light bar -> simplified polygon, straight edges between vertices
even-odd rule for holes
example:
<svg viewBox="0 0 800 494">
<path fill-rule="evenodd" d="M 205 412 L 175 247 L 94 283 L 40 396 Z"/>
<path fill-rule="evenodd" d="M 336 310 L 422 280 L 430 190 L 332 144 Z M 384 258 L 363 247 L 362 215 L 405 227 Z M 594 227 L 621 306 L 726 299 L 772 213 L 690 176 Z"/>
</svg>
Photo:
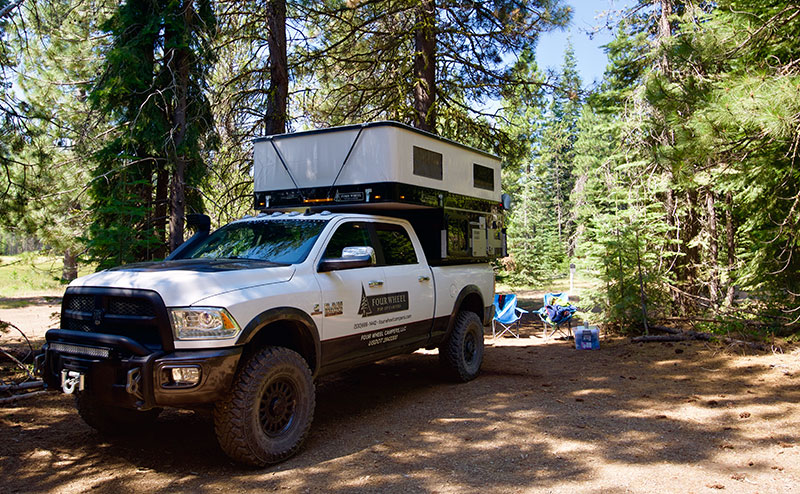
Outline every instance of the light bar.
<svg viewBox="0 0 800 494">
<path fill-rule="evenodd" d="M 110 350 L 106 348 L 100 348 L 83 346 L 56 342 L 49 343 L 49 349 L 62 353 L 100 358 L 109 358 L 110 354 Z"/>
</svg>

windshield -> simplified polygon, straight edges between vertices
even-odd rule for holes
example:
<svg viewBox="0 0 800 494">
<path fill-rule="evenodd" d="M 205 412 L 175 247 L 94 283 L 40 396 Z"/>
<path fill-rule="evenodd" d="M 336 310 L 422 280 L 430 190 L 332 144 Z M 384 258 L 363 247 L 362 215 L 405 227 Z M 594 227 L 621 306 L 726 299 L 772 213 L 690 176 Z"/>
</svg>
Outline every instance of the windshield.
<svg viewBox="0 0 800 494">
<path fill-rule="evenodd" d="M 198 245 L 186 252 L 181 258 L 186 259 L 245 259 L 265 261 L 281 264 L 295 264 L 304 261 L 319 235 L 327 222 L 322 220 L 267 220 L 231 224 L 216 231 Z"/>
</svg>

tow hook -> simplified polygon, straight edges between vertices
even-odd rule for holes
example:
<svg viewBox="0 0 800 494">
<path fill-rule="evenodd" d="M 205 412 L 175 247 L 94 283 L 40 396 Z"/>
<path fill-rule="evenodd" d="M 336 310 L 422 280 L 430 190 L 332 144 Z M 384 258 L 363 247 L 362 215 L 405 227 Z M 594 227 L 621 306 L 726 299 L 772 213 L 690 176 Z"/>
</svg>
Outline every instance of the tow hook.
<svg viewBox="0 0 800 494">
<path fill-rule="evenodd" d="M 41 378 L 44 374 L 45 359 L 46 357 L 45 353 L 40 353 L 34 357 L 34 372 L 33 370 L 34 375 Z"/>
<path fill-rule="evenodd" d="M 135 368 L 128 371 L 126 381 L 126 391 L 130 394 L 142 400 L 144 399 L 143 394 L 141 390 L 141 384 L 142 378 L 141 371 L 139 368 Z"/>
<path fill-rule="evenodd" d="M 76 391 L 84 391 L 84 375 L 79 372 L 65 369 L 61 371 L 61 386 L 64 393 L 68 394 L 72 394 Z"/>
</svg>

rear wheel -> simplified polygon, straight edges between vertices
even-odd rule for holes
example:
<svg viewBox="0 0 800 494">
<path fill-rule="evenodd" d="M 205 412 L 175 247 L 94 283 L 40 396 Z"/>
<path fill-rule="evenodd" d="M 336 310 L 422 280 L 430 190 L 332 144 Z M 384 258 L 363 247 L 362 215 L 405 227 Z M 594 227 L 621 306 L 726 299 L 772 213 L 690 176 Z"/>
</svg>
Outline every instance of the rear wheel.
<svg viewBox="0 0 800 494">
<path fill-rule="evenodd" d="M 257 466 L 279 462 L 293 455 L 298 451 L 306 437 L 312 421 L 315 404 L 315 392 L 310 370 L 304 359 L 294 351 L 278 347 L 267 347 L 252 356 L 240 371 L 231 391 L 225 399 L 217 404 L 214 411 L 215 429 L 219 444 L 228 456 L 240 462 Z"/>
<path fill-rule="evenodd" d="M 112 406 L 100 402 L 91 394 L 84 392 L 78 392 L 75 396 L 75 402 L 77 410 L 80 416 L 89 426 L 106 435 L 122 435 L 135 433 L 153 425 L 162 409 L 158 408 L 142 411 Z"/>
<path fill-rule="evenodd" d="M 457 314 L 452 332 L 439 348 L 439 355 L 440 361 L 448 377 L 457 381 L 466 382 L 472 380 L 478 375 L 482 362 L 484 350 L 483 328 L 479 317 L 473 312 L 462 311 Z"/>
</svg>

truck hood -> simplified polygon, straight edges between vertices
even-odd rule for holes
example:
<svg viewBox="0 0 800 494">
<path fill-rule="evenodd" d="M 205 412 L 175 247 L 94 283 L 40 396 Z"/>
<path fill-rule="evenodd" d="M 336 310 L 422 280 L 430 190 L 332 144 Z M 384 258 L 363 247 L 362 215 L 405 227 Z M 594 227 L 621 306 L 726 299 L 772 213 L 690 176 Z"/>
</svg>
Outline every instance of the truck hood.
<svg viewBox="0 0 800 494">
<path fill-rule="evenodd" d="M 291 279 L 295 271 L 295 267 L 262 261 L 242 259 L 190 259 L 132 264 L 106 270 L 76 279 L 68 286 L 73 287 L 107 287 L 131 289 L 145 289 L 158 291 L 167 307 L 189 306 L 204 298 L 228 292 L 258 286 L 286 282 Z"/>
</svg>

